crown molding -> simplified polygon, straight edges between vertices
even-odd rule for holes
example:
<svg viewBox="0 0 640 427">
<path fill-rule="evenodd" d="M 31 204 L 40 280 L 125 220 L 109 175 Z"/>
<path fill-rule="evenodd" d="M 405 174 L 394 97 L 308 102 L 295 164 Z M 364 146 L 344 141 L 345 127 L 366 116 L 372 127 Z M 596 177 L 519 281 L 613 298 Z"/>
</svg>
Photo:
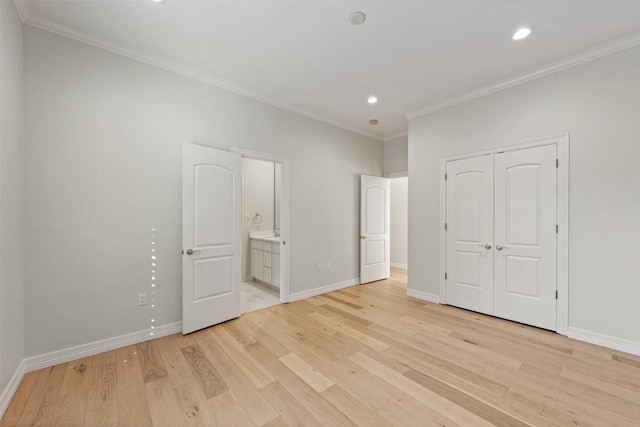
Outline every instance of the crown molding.
<svg viewBox="0 0 640 427">
<path fill-rule="evenodd" d="M 42 18 L 28 14 L 23 22 L 28 25 L 89 45 L 150 65 L 202 82 L 269 105 L 321 122 L 379 141 L 383 140 L 382 136 L 367 132 L 361 129 L 343 122 L 287 104 L 255 93 L 247 89 L 194 68 L 176 62 L 145 54 L 110 43 L 84 34 Z"/>
<path fill-rule="evenodd" d="M 406 114 L 406 119 L 411 120 L 459 104 L 499 91 L 577 66 L 621 51 L 635 47 L 640 45 L 640 33 L 628 37 L 620 39 L 608 44 L 577 54 L 526 73 L 485 86 L 457 97 L 454 97 L 444 101 Z"/>
<path fill-rule="evenodd" d="M 31 12 L 29 4 L 25 1 L 15 0 L 13 0 L 14 5 L 17 12 L 22 22 L 25 23 L 28 21 L 31 16 Z"/>
<path fill-rule="evenodd" d="M 408 136 L 408 132 L 409 131 L 406 130 L 393 134 L 388 135 L 383 138 L 383 142 L 387 142 L 392 141 L 399 138 Z"/>
</svg>

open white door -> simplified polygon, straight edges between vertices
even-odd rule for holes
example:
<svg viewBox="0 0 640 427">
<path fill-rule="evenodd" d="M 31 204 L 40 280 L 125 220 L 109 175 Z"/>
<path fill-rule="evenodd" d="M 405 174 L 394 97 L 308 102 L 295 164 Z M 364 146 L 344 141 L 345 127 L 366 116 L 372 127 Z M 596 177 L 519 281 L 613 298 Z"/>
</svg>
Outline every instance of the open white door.
<svg viewBox="0 0 640 427">
<path fill-rule="evenodd" d="M 183 230 L 182 234 L 183 246 L 183 316 L 182 329 L 184 334 L 238 317 L 241 312 L 240 278 L 241 270 L 240 188 L 240 155 L 197 145 L 185 144 L 183 148 Z"/>
<path fill-rule="evenodd" d="M 386 178 L 362 175 L 361 180 L 360 255 L 360 282 L 365 283 L 390 278 L 390 180 Z"/>
</svg>

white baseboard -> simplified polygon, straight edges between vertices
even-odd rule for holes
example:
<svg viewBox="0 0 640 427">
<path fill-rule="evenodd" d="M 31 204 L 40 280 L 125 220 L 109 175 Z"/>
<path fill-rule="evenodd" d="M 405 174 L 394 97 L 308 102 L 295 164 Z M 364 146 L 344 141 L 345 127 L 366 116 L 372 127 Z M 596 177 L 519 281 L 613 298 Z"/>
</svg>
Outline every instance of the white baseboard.
<svg viewBox="0 0 640 427">
<path fill-rule="evenodd" d="M 5 388 L 0 395 L 0 420 L 3 417 L 10 403 L 22 380 L 26 372 L 25 366 L 25 362 L 23 359 L 18 366 L 14 374 Z"/>
<path fill-rule="evenodd" d="M 408 288 L 407 291 L 407 296 L 434 303 L 436 304 L 440 304 L 440 299 L 439 295 L 434 294 L 426 292 Z"/>
<path fill-rule="evenodd" d="M 640 342 L 614 337 L 603 334 L 572 327 L 567 327 L 567 336 L 574 339 L 591 343 L 613 349 L 636 355 L 640 355 Z"/>
<path fill-rule="evenodd" d="M 111 350 L 169 335 L 182 331 L 182 322 L 176 322 L 170 324 L 159 326 L 153 329 L 147 329 L 85 344 L 40 355 L 27 358 L 23 361 L 27 372 L 29 372 L 67 362 L 81 358 L 94 355 Z"/>
<path fill-rule="evenodd" d="M 390 263 L 391 267 L 407 270 L 408 266 L 407 264 L 404 264 L 392 262 Z"/>
<path fill-rule="evenodd" d="M 349 287 L 360 284 L 360 278 L 354 278 L 346 281 L 328 285 L 306 291 L 299 292 L 290 294 L 289 301 L 292 302 L 304 299 Z"/>
</svg>

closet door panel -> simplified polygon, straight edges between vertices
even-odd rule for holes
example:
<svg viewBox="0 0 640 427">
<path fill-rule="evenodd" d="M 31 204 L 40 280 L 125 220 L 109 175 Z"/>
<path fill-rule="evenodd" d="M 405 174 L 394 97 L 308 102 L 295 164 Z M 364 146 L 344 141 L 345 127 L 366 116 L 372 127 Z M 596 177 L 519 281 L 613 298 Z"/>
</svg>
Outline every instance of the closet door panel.
<svg viewBox="0 0 640 427">
<path fill-rule="evenodd" d="M 552 330 L 556 330 L 556 223 L 557 202 L 556 191 L 556 145 L 544 146 L 495 154 L 495 315 L 504 318 Z"/>
<path fill-rule="evenodd" d="M 491 248 L 493 239 L 493 155 L 485 155 L 477 157 L 447 162 L 447 277 L 446 300 L 448 304 L 488 314 L 493 314 L 493 252 Z"/>
</svg>

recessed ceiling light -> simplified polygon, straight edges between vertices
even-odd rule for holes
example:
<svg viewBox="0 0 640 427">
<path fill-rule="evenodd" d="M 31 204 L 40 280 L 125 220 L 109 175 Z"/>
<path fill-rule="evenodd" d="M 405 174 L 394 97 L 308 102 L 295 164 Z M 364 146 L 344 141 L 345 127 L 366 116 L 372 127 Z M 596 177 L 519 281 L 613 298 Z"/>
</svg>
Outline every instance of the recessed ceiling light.
<svg viewBox="0 0 640 427">
<path fill-rule="evenodd" d="M 378 120 L 376 119 L 371 119 L 369 122 L 370 125 L 376 125 L 378 124 Z"/>
<path fill-rule="evenodd" d="M 159 3 L 164 3 L 168 0 L 152 0 L 152 2 Z"/>
<path fill-rule="evenodd" d="M 515 31 L 511 37 L 512 39 L 516 41 L 521 40 L 529 36 L 533 31 L 534 30 L 530 27 L 522 27 Z"/>
<path fill-rule="evenodd" d="M 365 22 L 366 18 L 366 15 L 362 12 L 358 11 L 351 14 L 349 18 L 350 22 L 354 25 L 359 25 Z"/>
<path fill-rule="evenodd" d="M 376 104 L 378 102 L 378 98 L 374 96 L 370 96 L 367 101 L 370 104 Z"/>
</svg>

